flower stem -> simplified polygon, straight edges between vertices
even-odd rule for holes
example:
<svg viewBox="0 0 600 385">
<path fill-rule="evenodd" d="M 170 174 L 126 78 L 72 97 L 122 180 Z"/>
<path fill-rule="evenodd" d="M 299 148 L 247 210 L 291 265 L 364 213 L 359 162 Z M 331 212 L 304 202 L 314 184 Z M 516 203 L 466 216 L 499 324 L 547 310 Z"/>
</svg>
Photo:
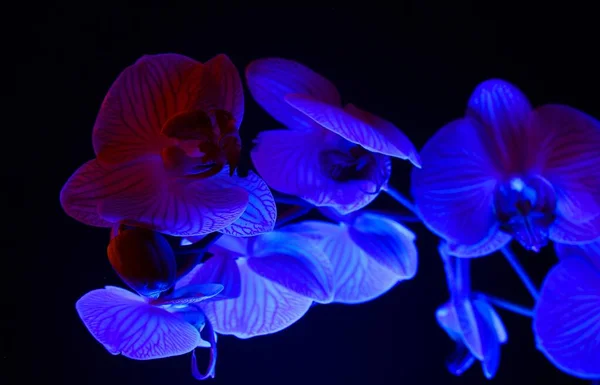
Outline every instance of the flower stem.
<svg viewBox="0 0 600 385">
<path fill-rule="evenodd" d="M 517 274 L 533 298 L 533 299 L 537 301 L 539 297 L 539 292 L 538 290 L 524 269 L 519 262 L 515 254 L 510 250 L 509 246 L 505 246 L 501 251 L 513 269 Z"/>
<path fill-rule="evenodd" d="M 484 300 L 497 307 L 526 317 L 533 318 L 534 314 L 534 311 L 521 305 L 515 304 L 506 300 L 485 294 L 481 293 L 477 293 L 476 296 L 478 298 Z"/>
<path fill-rule="evenodd" d="M 387 187 L 383 189 L 388 195 L 402 205 L 407 209 L 412 212 L 415 216 L 419 217 L 415 206 L 411 201 L 410 199 L 406 197 L 401 193 L 399 191 L 388 185 Z"/>
</svg>

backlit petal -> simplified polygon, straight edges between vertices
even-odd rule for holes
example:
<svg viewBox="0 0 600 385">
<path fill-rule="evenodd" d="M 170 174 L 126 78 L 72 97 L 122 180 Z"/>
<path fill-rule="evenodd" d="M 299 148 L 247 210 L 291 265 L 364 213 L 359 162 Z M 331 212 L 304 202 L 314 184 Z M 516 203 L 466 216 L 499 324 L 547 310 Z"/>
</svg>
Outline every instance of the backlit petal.
<svg viewBox="0 0 600 385">
<path fill-rule="evenodd" d="M 573 223 L 580 223 L 585 222 L 600 214 L 600 122 L 584 113 L 570 107 L 559 105 L 546 105 L 534 110 L 530 122 L 531 129 L 535 135 L 534 141 L 529 152 L 534 159 L 532 163 L 553 186 L 557 195 L 557 215 Z M 600 236 L 600 227 L 596 234 L 595 238 Z"/>
<path fill-rule="evenodd" d="M 529 141 L 528 127 L 526 123 L 531 111 L 531 106 L 526 96 L 515 86 L 505 81 L 497 79 L 492 79 L 483 82 L 476 87 L 468 102 L 467 115 L 477 120 L 480 124 L 478 132 L 484 147 L 497 167 L 507 172 L 516 172 L 525 171 L 523 159 L 527 156 L 526 147 Z"/>
<path fill-rule="evenodd" d="M 240 270 L 241 278 L 241 292 L 239 298 L 202 303 L 201 306 L 217 333 L 223 334 L 234 335 L 240 338 L 245 338 L 274 333 L 284 329 L 300 319 L 308 310 L 312 303 L 311 299 L 297 294 L 274 282 L 263 278 L 251 270 L 244 259 L 238 259 L 236 262 Z"/>
<path fill-rule="evenodd" d="M 318 129 L 318 125 L 305 115 L 288 105 L 283 98 L 288 94 L 302 94 L 311 96 L 323 102 L 337 106 L 341 105 L 340 96 L 334 85 L 325 78 L 299 63 L 290 60 L 275 58 L 255 60 L 246 68 L 246 77 L 248 86 L 255 100 L 273 117 L 288 128 L 303 130 Z"/>
<path fill-rule="evenodd" d="M 305 114 L 319 124 L 353 143 L 359 144 L 367 150 L 403 159 L 408 159 L 417 167 L 421 166 L 417 151 L 406 135 L 391 123 L 381 118 L 362 110 L 350 104 L 344 108 L 324 102 L 311 96 L 300 94 L 292 94 L 286 96 L 285 100 L 293 107 Z"/>
<path fill-rule="evenodd" d="M 290 290 L 319 302 L 329 302 L 333 299 L 334 291 L 333 270 L 331 262 L 321 249 L 301 236 L 288 232 L 275 231 L 258 237 L 253 245 L 253 257 L 249 258 L 248 265 L 254 272 L 265 278 L 278 283 Z"/>
<path fill-rule="evenodd" d="M 326 131 L 311 133 L 287 130 L 261 131 L 256 141 L 257 145 L 251 153 L 253 162 L 260 175 L 270 187 L 280 192 L 298 196 L 317 206 L 327 206 L 334 207 L 342 213 L 348 213 L 363 207 L 376 198 L 378 190 L 388 181 L 391 170 L 391 165 L 389 158 L 376 154 L 379 166 L 374 171 L 369 180 L 351 180 L 343 182 L 339 182 L 332 179 L 323 172 L 319 157 L 321 152 L 329 150 L 345 150 L 349 143 L 341 138 Z"/>
<path fill-rule="evenodd" d="M 331 260 L 333 267 L 335 291 L 334 302 L 353 304 L 365 302 L 375 299 L 392 288 L 402 277 L 376 262 L 374 258 L 370 257 L 359 247 L 354 243 L 349 234 L 348 226 L 316 221 L 306 221 L 285 227 L 281 230 L 293 232 L 307 237 L 309 241 L 315 242 Z"/>
<path fill-rule="evenodd" d="M 583 378 L 600 378 L 600 272 L 590 263 L 581 257 L 571 257 L 563 260 L 549 272 L 543 284 L 540 297 L 535 309 L 534 330 L 536 336 L 538 347 L 547 357 L 554 364 L 560 369 L 572 375 Z"/>
<path fill-rule="evenodd" d="M 413 169 L 412 178 L 412 194 L 421 216 L 428 228 L 438 235 L 454 244 L 476 245 L 488 237 L 498 224 L 493 207 L 493 195 L 499 175 L 496 171 L 477 134 L 477 123 L 468 119 L 462 119 L 450 123 L 437 132 L 427 143 L 420 153 L 424 169 Z"/>
<path fill-rule="evenodd" d="M 417 271 L 417 251 L 415 243 L 415 235 L 408 229 L 400 224 L 381 215 L 366 212 L 358 215 L 349 228 L 349 232 L 351 239 L 371 257 L 379 263 L 394 272 L 403 279 L 409 279 L 413 278 Z"/>
<path fill-rule="evenodd" d="M 244 237 L 253 236 L 273 230 L 277 216 L 277 208 L 272 194 L 266 183 L 258 176 L 254 173 L 251 170 L 247 177 L 243 178 L 233 176 L 230 180 L 223 179 L 223 185 L 233 187 L 237 186 L 245 188 L 249 195 L 249 200 L 248 205 L 242 216 L 229 226 L 225 227 L 221 232 L 233 236 Z"/>
<path fill-rule="evenodd" d="M 217 252 L 204 263 L 195 267 L 192 271 L 180 279 L 176 285 L 176 291 L 181 290 L 186 290 L 188 286 L 195 287 L 199 285 L 205 285 L 209 283 L 218 284 L 223 287 L 223 290 L 216 294 L 218 298 L 234 298 L 240 296 L 240 273 L 237 265 L 233 257 L 227 253 Z"/>
<path fill-rule="evenodd" d="M 121 354 L 132 359 L 143 360 L 162 358 L 184 354 L 191 351 L 198 345 L 200 338 L 198 330 L 178 316 L 158 307 L 153 306 L 145 302 L 143 298 L 139 297 L 132 293 L 116 287 L 109 287 L 92 291 L 86 294 L 77 301 L 76 308 L 80 317 L 92 335 L 112 354 Z"/>
<path fill-rule="evenodd" d="M 96 155 L 102 162 L 117 163 L 125 162 L 148 154 L 158 154 L 169 140 L 160 134 L 162 127 L 167 120 L 176 114 L 188 110 L 194 106 L 200 96 L 199 87 L 204 65 L 184 56 L 175 54 L 164 54 L 144 56 L 122 72 L 110 88 L 101 106 L 93 131 L 93 144 Z"/>
<path fill-rule="evenodd" d="M 600 213 L 595 218 L 579 223 L 575 223 L 568 220 L 564 217 L 557 217 L 553 224 L 549 229 L 549 238 L 555 242 L 569 244 L 578 244 L 590 242 L 598 238 L 600 234 Z"/>
<path fill-rule="evenodd" d="M 160 158 L 150 158 L 139 161 L 111 166 L 103 178 L 89 183 L 95 185 L 103 196 L 99 204 L 99 212 L 104 219 L 111 222 L 120 222 L 144 226 L 163 233 L 176 236 L 200 235 L 220 230 L 238 219 L 247 206 L 248 194 L 246 190 L 240 187 L 229 187 L 229 177 L 226 171 L 207 179 L 173 178 L 166 173 Z"/>
</svg>

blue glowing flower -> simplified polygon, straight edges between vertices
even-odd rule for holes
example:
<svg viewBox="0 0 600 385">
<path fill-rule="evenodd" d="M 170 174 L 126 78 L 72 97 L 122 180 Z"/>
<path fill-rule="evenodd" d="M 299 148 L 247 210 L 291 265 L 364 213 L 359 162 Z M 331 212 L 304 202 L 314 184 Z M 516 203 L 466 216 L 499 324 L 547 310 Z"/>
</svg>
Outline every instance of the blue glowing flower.
<svg viewBox="0 0 600 385">
<path fill-rule="evenodd" d="M 484 374 L 488 379 L 493 378 L 499 366 L 500 358 L 500 345 L 507 342 L 507 333 L 503 324 L 497 313 L 482 295 L 472 292 L 470 285 L 470 261 L 449 255 L 446 245 L 441 245 L 440 253 L 444 261 L 451 300 L 439 308 L 436 313 L 437 322 L 457 344 L 455 353 L 448 359 L 447 366 L 450 372 L 456 375 L 460 375 L 470 368 L 476 360 L 481 361 Z"/>
<path fill-rule="evenodd" d="M 600 379 L 600 239 L 596 242 L 578 246 L 564 245 L 557 245 L 557 254 L 561 260 L 548 274 L 543 284 L 540 297 L 535 309 L 534 328 L 538 347 L 557 367 L 571 375 L 589 379 Z"/>
<path fill-rule="evenodd" d="M 258 137 L 251 155 L 254 165 L 269 186 L 281 192 L 298 196 L 315 205 L 334 207 L 344 214 L 359 209 L 375 199 L 380 190 L 386 186 L 391 172 L 390 156 L 408 160 L 420 167 L 418 154 L 409 139 L 391 123 L 349 104 L 343 107 L 337 89 L 327 79 L 298 63 L 282 59 L 261 59 L 250 64 L 246 71 L 248 86 L 255 100 L 276 119 L 289 129 L 262 132 Z"/>
<path fill-rule="evenodd" d="M 347 303 L 359 303 L 369 301 L 385 293 L 400 281 L 413 278 L 416 274 L 418 261 L 414 235 L 410 230 L 383 215 L 367 211 L 357 211 L 345 216 L 332 215 L 331 211 L 321 210 L 338 223 L 332 223 L 320 221 L 307 221 L 283 227 L 282 231 L 289 231 L 307 237 L 329 257 L 333 266 L 334 302 Z"/>
<path fill-rule="evenodd" d="M 526 248 L 537 251 L 550 240 L 570 244 L 588 242 L 600 236 L 600 123 L 591 117 L 570 107 L 559 105 L 546 105 L 533 110 L 526 97 L 515 86 L 500 80 L 488 80 L 479 85 L 469 99 L 466 117 L 452 122 L 442 128 L 422 149 L 423 169 L 413 170 L 412 192 L 424 223 L 434 232 L 448 241 L 453 254 L 464 256 L 480 256 L 497 250 L 514 238 Z"/>
<path fill-rule="evenodd" d="M 212 256 L 204 263 L 195 268 L 178 282 L 176 287 L 190 285 L 202 282 L 221 283 L 225 288 L 220 295 L 224 300 L 208 302 L 200 306 L 218 333 L 235 335 L 240 338 L 248 338 L 277 332 L 291 325 L 303 316 L 314 301 L 325 303 L 330 302 L 333 297 L 333 282 L 331 265 L 324 253 L 298 235 L 279 231 L 275 231 L 252 238 L 224 236 L 208 249 Z"/>
<path fill-rule="evenodd" d="M 181 55 L 165 54 L 145 56 L 122 72 L 111 87 L 100 109 L 92 135 L 96 158 L 82 165 L 67 182 L 61 192 L 61 204 L 67 214 L 87 225 L 109 227 L 116 223 L 139 225 L 170 235 L 181 236 L 201 235 L 216 231 L 237 235 L 252 235 L 272 230 L 275 221 L 273 200 L 264 182 L 257 176 L 252 174 L 246 179 L 235 175 L 241 147 L 239 130 L 244 111 L 243 88 L 237 69 L 225 55 L 219 55 L 203 64 Z M 259 194 L 261 206 L 253 205 L 249 208 L 249 194 Z"/>
</svg>

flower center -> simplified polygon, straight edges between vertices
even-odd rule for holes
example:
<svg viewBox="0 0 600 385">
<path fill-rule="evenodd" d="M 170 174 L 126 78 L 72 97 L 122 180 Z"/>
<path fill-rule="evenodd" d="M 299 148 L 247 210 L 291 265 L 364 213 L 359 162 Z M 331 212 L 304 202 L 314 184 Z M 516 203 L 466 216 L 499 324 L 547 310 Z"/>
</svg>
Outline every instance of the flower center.
<svg viewBox="0 0 600 385">
<path fill-rule="evenodd" d="M 213 120 L 206 112 L 199 110 L 178 113 L 168 120 L 164 125 L 161 131 L 163 135 L 176 140 L 176 144 L 163 149 L 162 154 L 163 161 L 167 170 L 179 177 L 206 178 L 219 172 L 228 164 L 230 168 L 230 176 L 233 174 L 239 162 L 241 147 L 241 141 L 232 115 L 228 112 L 221 110 L 212 110 Z"/>
<path fill-rule="evenodd" d="M 501 224 L 501 229 L 512 235 L 528 250 L 538 251 L 547 244 L 549 227 L 555 221 L 556 197 L 552 185 L 546 180 L 538 176 L 524 178 L 514 178 L 498 186 L 495 193 L 494 200 L 496 214 Z"/>
<path fill-rule="evenodd" d="M 338 182 L 345 182 L 363 180 L 369 180 L 374 168 L 377 163 L 372 154 L 359 145 L 351 147 L 348 151 L 334 150 L 328 150 L 322 151 L 319 155 L 319 161 L 322 171 L 331 179 Z"/>
</svg>

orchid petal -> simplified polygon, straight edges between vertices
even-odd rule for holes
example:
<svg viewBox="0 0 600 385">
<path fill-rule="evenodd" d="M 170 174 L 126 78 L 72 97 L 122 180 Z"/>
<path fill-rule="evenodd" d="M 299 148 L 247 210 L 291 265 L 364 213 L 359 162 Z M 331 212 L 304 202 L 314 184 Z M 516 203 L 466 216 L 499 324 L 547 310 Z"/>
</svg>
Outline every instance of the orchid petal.
<svg viewBox="0 0 600 385">
<path fill-rule="evenodd" d="M 352 224 L 349 228 L 349 234 L 355 244 L 359 246 L 368 255 L 403 279 L 409 279 L 413 278 L 417 271 L 417 266 L 418 262 L 415 241 L 415 235 L 410 230 L 398 223 L 383 216 L 366 212 L 358 215 Z"/>
<path fill-rule="evenodd" d="M 549 229 L 549 238 L 555 242 L 569 244 L 578 244 L 590 242 L 598 238 L 600 231 L 600 213 L 597 216 L 587 221 L 579 223 L 575 223 L 566 219 L 565 217 L 558 216 L 552 225 Z"/>
<path fill-rule="evenodd" d="M 120 288 L 108 286 L 104 289 L 94 290 L 86 294 L 77 301 L 76 308 L 80 317 L 92 335 L 112 354 L 122 354 L 129 358 L 140 360 L 148 360 L 180 355 L 190 352 L 198 345 L 200 338 L 198 331 L 190 324 L 178 316 L 158 307 L 153 306 L 145 302 L 143 298 Z"/>
<path fill-rule="evenodd" d="M 468 258 L 485 256 L 493 253 L 499 250 L 506 245 L 512 240 L 512 236 L 496 229 L 491 231 L 482 241 L 474 245 L 469 245 L 450 243 L 448 245 L 448 249 L 451 255 Z"/>
<path fill-rule="evenodd" d="M 302 235 L 313 242 L 330 258 L 333 268 L 335 291 L 334 302 L 353 304 L 370 301 L 380 296 L 392 288 L 402 277 L 376 262 L 376 260 L 368 255 L 354 243 L 349 234 L 347 225 L 338 225 L 330 223 L 315 221 L 306 221 L 296 224 L 287 226 L 281 229 Z"/>
<path fill-rule="evenodd" d="M 588 379 L 600 379 L 600 305 L 600 271 L 583 258 L 573 256 L 563 260 L 549 272 L 542 286 L 540 298 L 536 305 L 534 321 L 533 325 L 538 347 L 555 366 L 571 375 Z"/>
<path fill-rule="evenodd" d="M 254 251 L 253 257 L 248 259 L 248 266 L 256 273 L 263 277 L 279 284 L 294 292 L 322 303 L 330 302 L 333 298 L 334 293 L 333 268 L 328 258 L 321 250 L 301 236 L 287 232 L 278 231 L 265 234 L 257 238 L 253 246 Z"/>
<path fill-rule="evenodd" d="M 412 193 L 421 217 L 430 230 L 454 244 L 475 245 L 486 239 L 497 225 L 493 204 L 493 195 L 496 187 L 498 175 L 477 134 L 478 126 L 473 120 L 461 119 L 450 123 L 442 128 L 430 139 L 421 152 L 421 158 L 425 167 L 421 169 L 412 169 Z"/>
<path fill-rule="evenodd" d="M 479 299 L 474 299 L 473 304 L 477 312 L 482 318 L 482 326 L 479 328 L 482 342 L 482 354 L 483 358 L 482 363 L 484 374 L 487 379 L 492 379 L 495 375 L 498 369 L 500 361 L 500 340 L 496 329 L 498 320 L 500 319 L 494 310 L 486 301 Z M 504 336 L 506 336 L 506 331 L 501 323 Z"/>
<path fill-rule="evenodd" d="M 577 257 L 584 257 L 595 266 L 598 271 L 600 271 L 600 239 L 597 239 L 595 242 L 578 245 L 568 245 L 556 243 L 555 246 L 556 253 L 559 259 L 563 260 L 574 256 Z"/>
<path fill-rule="evenodd" d="M 483 144 L 495 165 L 504 171 L 509 172 L 522 171 L 523 157 L 527 156 L 525 147 L 529 141 L 527 120 L 531 111 L 531 106 L 527 98 L 517 87 L 503 80 L 493 79 L 482 82 L 476 87 L 471 96 L 468 103 L 467 115 L 479 121 L 478 134 Z"/>
<path fill-rule="evenodd" d="M 286 328 L 301 318 L 308 310 L 312 303 L 311 299 L 297 294 L 276 283 L 261 277 L 250 269 L 245 259 L 237 259 L 237 263 L 241 274 L 241 292 L 238 298 L 202 303 L 201 306 L 217 333 L 233 335 L 243 339 L 277 332 Z"/>
<path fill-rule="evenodd" d="M 217 357 L 216 338 L 216 334 L 209 320 L 205 325 L 201 331 L 201 336 L 203 340 L 207 341 L 210 352 L 209 363 L 208 363 L 206 372 L 202 373 L 198 368 L 197 359 L 196 360 L 195 349 L 192 353 L 191 365 L 192 369 L 192 374 L 195 379 L 199 380 L 203 380 L 209 378 L 214 378 L 215 374 Z"/>
<path fill-rule="evenodd" d="M 161 297 L 156 300 L 152 300 L 151 304 L 156 305 L 179 304 L 177 305 L 190 304 L 201 302 L 207 300 L 216 296 L 223 291 L 224 287 L 222 284 L 206 283 L 205 284 L 191 285 L 180 287 L 167 297 Z"/>
<path fill-rule="evenodd" d="M 246 68 L 246 77 L 249 89 L 256 101 L 273 117 L 289 129 L 304 130 L 320 129 L 318 125 L 302 113 L 288 105 L 284 99 L 285 95 L 295 93 L 309 95 L 325 103 L 336 105 L 341 105 L 339 93 L 333 84 L 323 77 L 301 64 L 290 60 L 274 58 L 255 60 Z"/>
<path fill-rule="evenodd" d="M 217 253 L 202 264 L 197 266 L 189 273 L 180 279 L 175 286 L 176 293 L 182 290 L 187 291 L 189 287 L 203 286 L 209 283 L 216 284 L 223 287 L 223 290 L 215 294 L 219 298 L 234 298 L 240 296 L 240 273 L 237 265 L 233 257 L 227 253 Z"/>
<path fill-rule="evenodd" d="M 168 138 L 160 134 L 164 124 L 168 119 L 181 112 L 190 110 L 200 98 L 199 87 L 203 68 L 202 64 L 184 56 L 175 54 L 144 56 L 122 72 L 110 88 L 103 102 L 93 129 L 93 144 L 96 155 L 102 162 L 115 163 L 127 162 L 146 155 L 159 154 L 168 142 Z"/>
<path fill-rule="evenodd" d="M 232 187 L 238 186 L 246 189 L 249 195 L 249 201 L 246 209 L 239 219 L 230 225 L 220 230 L 222 233 L 234 236 L 243 237 L 253 236 L 273 230 L 277 216 L 277 210 L 274 198 L 266 183 L 258 176 L 251 171 L 246 178 L 232 177 L 229 181 L 229 186 Z M 228 186 L 224 182 L 223 186 Z"/>
<path fill-rule="evenodd" d="M 559 105 L 545 105 L 533 111 L 529 125 L 535 134 L 534 143 L 535 147 L 529 151 L 530 156 L 536 160 L 532 163 L 553 186 L 557 196 L 557 215 L 573 223 L 587 222 L 600 213 L 600 122 L 582 112 L 570 107 Z M 600 226 L 597 230 L 595 238 L 600 236 Z"/>
<path fill-rule="evenodd" d="M 311 133 L 283 130 L 261 132 L 256 141 L 257 145 L 251 153 L 253 162 L 257 170 L 270 187 L 280 192 L 297 196 L 317 206 L 329 206 L 334 207 L 343 214 L 362 208 L 376 198 L 378 192 L 388 181 L 391 171 L 391 164 L 389 158 L 374 153 L 377 165 L 372 174 L 364 180 L 335 181 L 324 173 L 320 160 L 320 154 L 325 151 L 344 150 L 348 146 L 348 142 L 326 131 L 322 133 Z"/>
</svg>

